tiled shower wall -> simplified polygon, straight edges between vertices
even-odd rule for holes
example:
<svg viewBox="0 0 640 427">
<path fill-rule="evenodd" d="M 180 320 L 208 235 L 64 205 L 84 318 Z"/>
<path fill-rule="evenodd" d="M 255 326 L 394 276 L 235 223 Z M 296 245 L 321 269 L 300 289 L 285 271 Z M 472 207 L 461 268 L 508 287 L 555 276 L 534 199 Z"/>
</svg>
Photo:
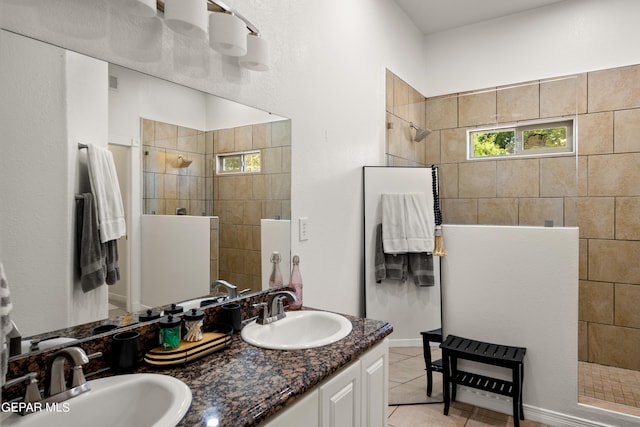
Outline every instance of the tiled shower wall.
<svg viewBox="0 0 640 427">
<path fill-rule="evenodd" d="M 178 207 L 185 207 L 189 215 L 217 216 L 211 220 L 210 282 L 220 278 L 238 285 L 241 289 L 250 288 L 255 291 L 261 290 L 261 261 L 260 218 L 290 219 L 291 157 L 291 128 L 289 120 L 205 132 L 161 122 L 143 119 L 143 129 L 144 213 L 174 215 Z M 215 169 L 215 155 L 241 151 L 260 150 L 262 159 L 262 169 L 261 173 L 219 175 Z M 193 161 L 189 167 L 180 167 L 178 155 Z"/>
<path fill-rule="evenodd" d="M 290 219 L 291 181 L 291 129 L 290 120 L 213 131 L 213 153 L 207 152 L 207 164 L 215 165 L 214 159 L 216 154 L 257 150 L 261 152 L 261 172 L 246 174 L 219 174 L 214 170 L 214 196 L 213 213 L 220 218 L 220 259 L 219 271 L 220 277 L 244 288 L 250 288 L 254 291 L 260 290 L 262 285 L 261 268 L 261 239 L 260 218 L 281 219 Z"/>
<path fill-rule="evenodd" d="M 439 168 L 442 208 L 445 224 L 544 225 L 544 220 L 553 220 L 556 226 L 580 226 L 579 360 L 631 369 L 640 370 L 640 360 L 637 356 L 640 340 L 640 266 L 640 159 L 640 65 L 581 74 L 575 77 L 543 80 L 467 93 L 459 93 L 426 99 L 425 125 L 434 132 L 425 139 L 424 160 L 418 155 L 416 164 L 437 164 Z M 578 157 L 570 156 L 470 161 L 466 160 L 466 129 L 483 125 L 573 115 L 578 114 Z M 387 72 L 387 122 L 392 111 L 407 111 L 411 102 L 404 96 L 396 97 L 394 93 L 413 90 L 398 78 Z M 388 134 L 387 142 L 388 164 L 393 166 L 398 153 L 408 153 L 408 145 Z"/>
</svg>

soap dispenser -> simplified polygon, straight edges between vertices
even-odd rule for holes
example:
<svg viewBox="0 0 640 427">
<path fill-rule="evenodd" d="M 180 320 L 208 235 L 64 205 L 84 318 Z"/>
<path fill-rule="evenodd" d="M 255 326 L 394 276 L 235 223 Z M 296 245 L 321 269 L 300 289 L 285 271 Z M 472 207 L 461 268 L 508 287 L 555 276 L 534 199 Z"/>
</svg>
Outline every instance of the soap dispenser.
<svg viewBox="0 0 640 427">
<path fill-rule="evenodd" d="M 270 260 L 273 265 L 271 274 L 269 280 L 269 288 L 277 288 L 283 286 L 283 279 L 280 270 L 279 266 L 281 259 L 279 252 L 274 251 L 271 256 Z"/>
<path fill-rule="evenodd" d="M 294 254 L 292 261 L 293 266 L 290 278 L 290 282 L 288 288 L 295 293 L 297 297 L 297 301 L 289 302 L 288 307 L 291 310 L 299 310 L 302 306 L 302 289 L 303 287 L 301 275 L 299 269 L 299 256 Z"/>
</svg>

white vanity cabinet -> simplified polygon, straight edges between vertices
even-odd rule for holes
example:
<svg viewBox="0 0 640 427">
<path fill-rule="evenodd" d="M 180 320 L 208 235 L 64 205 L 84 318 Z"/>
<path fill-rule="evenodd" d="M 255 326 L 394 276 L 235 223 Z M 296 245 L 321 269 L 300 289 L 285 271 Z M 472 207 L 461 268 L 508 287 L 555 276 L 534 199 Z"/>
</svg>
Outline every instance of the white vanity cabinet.
<svg viewBox="0 0 640 427">
<path fill-rule="evenodd" d="M 384 339 L 361 356 L 357 361 L 350 364 L 309 392 L 299 401 L 272 417 L 263 425 L 267 427 L 288 427 L 293 426 L 318 427 L 385 427 L 387 423 L 388 389 L 388 340 Z"/>
</svg>

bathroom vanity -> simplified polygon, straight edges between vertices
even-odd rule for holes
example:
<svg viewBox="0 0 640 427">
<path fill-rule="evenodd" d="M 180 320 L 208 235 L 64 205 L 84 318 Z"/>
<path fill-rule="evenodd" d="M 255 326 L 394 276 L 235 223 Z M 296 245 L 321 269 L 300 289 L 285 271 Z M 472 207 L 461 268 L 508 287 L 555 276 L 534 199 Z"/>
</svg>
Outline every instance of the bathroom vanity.
<svg viewBox="0 0 640 427">
<path fill-rule="evenodd" d="M 352 332 L 342 340 L 325 346 L 303 350 L 272 350 L 255 347 L 243 341 L 240 335 L 236 333 L 229 348 L 181 367 L 158 370 L 143 365 L 137 372 L 158 372 L 178 378 L 189 386 L 193 396 L 191 406 L 179 426 L 207 425 L 228 426 L 331 426 L 338 425 L 361 426 L 385 426 L 387 409 L 388 345 L 385 337 L 393 331 L 391 325 L 385 322 L 346 316 L 353 324 Z"/>
</svg>

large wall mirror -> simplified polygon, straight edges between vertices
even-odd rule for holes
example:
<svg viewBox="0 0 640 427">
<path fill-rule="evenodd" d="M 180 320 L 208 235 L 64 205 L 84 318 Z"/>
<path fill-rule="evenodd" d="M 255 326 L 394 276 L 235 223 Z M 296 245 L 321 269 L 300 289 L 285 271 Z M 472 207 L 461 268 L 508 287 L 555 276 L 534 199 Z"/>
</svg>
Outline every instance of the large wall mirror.
<svg viewBox="0 0 640 427">
<path fill-rule="evenodd" d="M 0 254 L 8 279 L 14 307 L 13 318 L 24 337 L 43 334 L 83 324 L 108 319 L 113 315 L 128 317 L 126 313 L 209 295 L 213 281 L 223 279 L 248 292 L 259 292 L 271 249 L 290 255 L 290 242 L 291 128 L 289 119 L 240 104 L 7 31 L 0 31 L 2 105 L 0 112 L 1 145 L 0 164 Z M 128 237 L 120 240 L 121 282 L 84 294 L 78 283 L 75 234 L 75 194 L 87 190 L 86 153 L 78 149 L 78 143 L 91 143 L 109 148 L 115 158 L 127 217 Z M 151 271 L 172 261 L 171 240 L 164 246 L 144 241 L 145 217 L 169 217 L 174 221 L 178 212 L 181 221 L 206 222 L 204 239 L 199 231 L 192 236 L 202 243 L 190 245 L 190 235 L 181 233 L 182 244 L 193 247 L 204 268 L 193 272 L 188 265 L 179 269 L 180 277 L 169 285 L 181 294 L 166 293 L 155 279 L 145 285 L 144 262 Z M 264 222 L 287 228 L 273 248 L 265 248 L 261 236 Z M 232 170 L 234 156 L 257 155 L 261 160 L 259 172 Z M 229 172 L 219 175 L 220 156 L 229 156 Z M 155 246 L 154 258 L 145 257 L 145 247 Z M 197 286 L 188 284 L 198 278 Z M 285 274 L 289 266 L 281 265 Z"/>
</svg>

